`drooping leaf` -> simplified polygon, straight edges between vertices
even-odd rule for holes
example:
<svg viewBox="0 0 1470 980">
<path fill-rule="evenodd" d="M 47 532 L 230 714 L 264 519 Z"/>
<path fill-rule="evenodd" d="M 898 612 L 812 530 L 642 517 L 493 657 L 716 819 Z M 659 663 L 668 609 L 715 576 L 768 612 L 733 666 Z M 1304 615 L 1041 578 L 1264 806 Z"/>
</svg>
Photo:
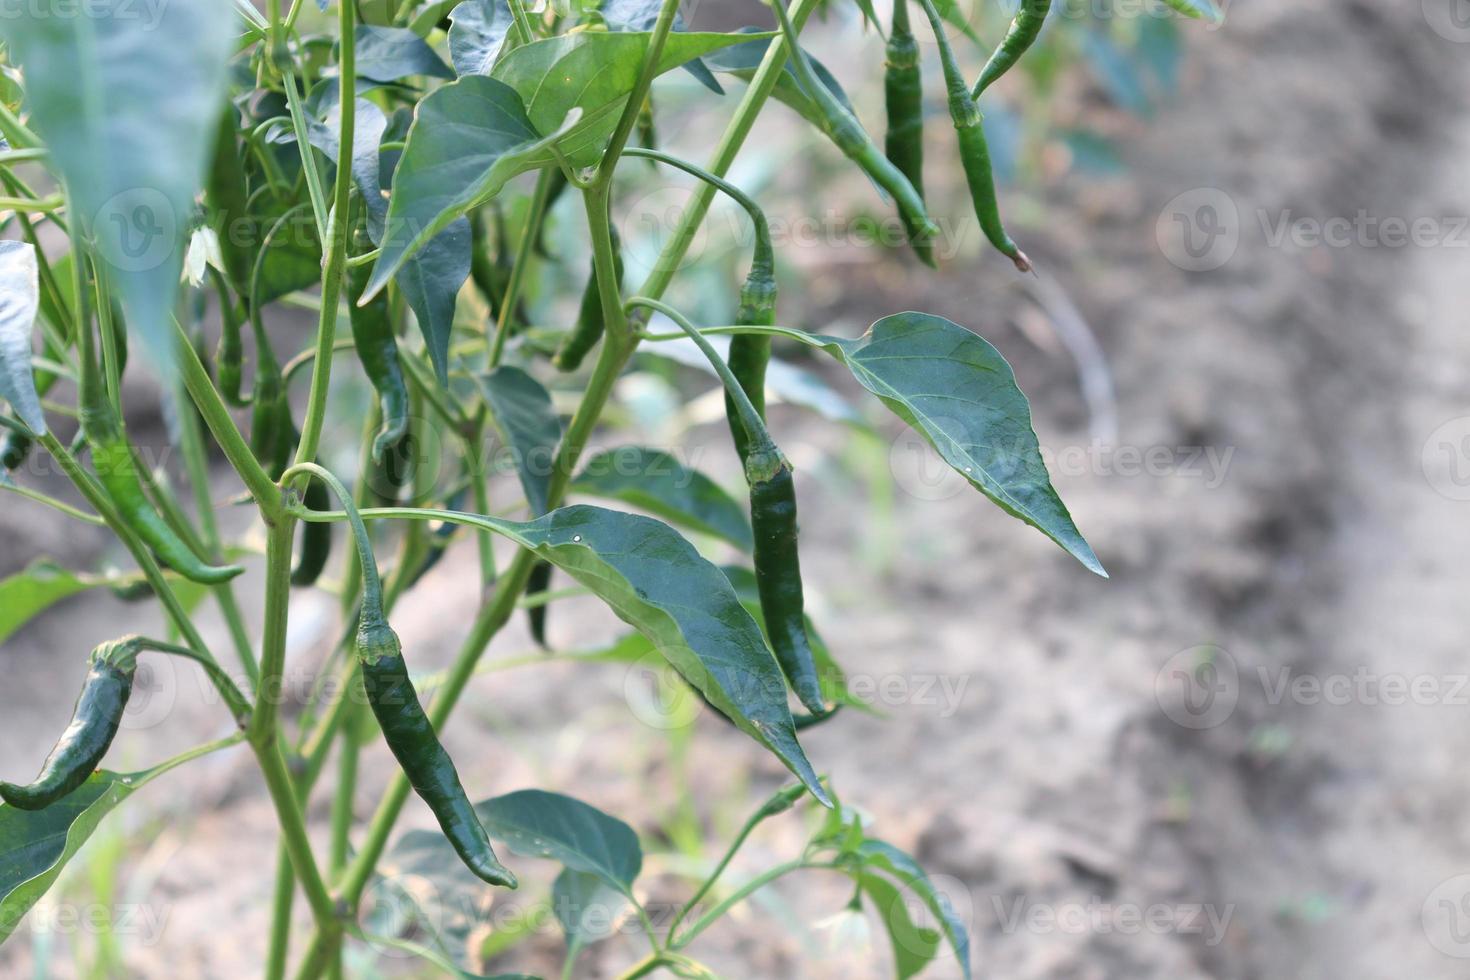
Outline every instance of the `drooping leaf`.
<svg viewBox="0 0 1470 980">
<path fill-rule="evenodd" d="M 598 876 L 564 867 L 553 883 L 552 896 L 553 911 L 566 936 L 569 957 L 575 957 L 576 952 L 587 946 L 615 935 L 619 920 L 629 907 L 629 901 L 621 890 L 611 887 Z"/>
<path fill-rule="evenodd" d="M 744 507 L 707 476 L 686 466 L 672 454 L 642 447 L 628 446 L 602 452 L 588 459 L 570 488 L 574 492 L 619 500 L 691 530 L 717 537 L 747 552 L 753 549 L 752 530 Z"/>
<path fill-rule="evenodd" d="M 538 517 L 546 513 L 553 462 L 563 431 L 548 391 L 534 378 L 520 368 L 504 365 L 477 379 L 499 433 L 514 456 L 517 473 L 533 514 Z"/>
<path fill-rule="evenodd" d="M 489 74 L 500 54 L 506 37 L 513 26 L 514 22 L 507 0 L 465 0 L 456 5 L 449 15 L 452 23 L 448 36 L 451 58 L 455 69 L 460 75 Z"/>
<path fill-rule="evenodd" d="M 743 607 L 723 573 L 669 526 L 654 519 L 583 505 L 560 508 L 535 521 L 523 523 L 471 514 L 455 513 L 461 522 L 501 534 L 560 568 L 608 604 L 615 613 L 650 639 L 663 657 L 716 708 L 783 762 L 826 805 L 828 798 L 797 739 L 788 705 L 784 676 L 750 613 Z"/>
<path fill-rule="evenodd" d="M 559 133 L 543 137 L 530 122 L 519 96 L 508 85 L 489 77 L 473 75 L 441 87 L 420 102 L 396 171 L 384 228 L 381 253 L 364 294 L 364 301 L 377 293 L 413 253 L 472 208 L 493 198 L 510 177 L 548 162 L 544 149 Z"/>
<path fill-rule="evenodd" d="M 458 218 L 451 222 L 403 264 L 394 277 L 415 315 L 440 383 L 447 384 L 449 343 L 459 291 L 470 274 L 472 244 L 468 219 Z M 355 104 L 353 152 L 350 167 L 365 203 L 369 238 L 375 245 L 382 242 L 389 207 L 383 188 L 381 145 L 390 123 L 376 104 L 360 98 Z M 334 163 L 338 160 L 337 138 L 340 106 L 333 107 L 324 121 L 308 120 L 308 139 Z"/>
<path fill-rule="evenodd" d="M 622 894 L 629 895 L 642 866 L 642 850 L 636 834 L 627 824 L 586 803 L 561 794 L 532 789 L 513 792 L 477 804 L 476 811 L 490 836 L 505 843 L 518 854 L 555 860 L 572 870 L 593 875 Z"/>
<path fill-rule="evenodd" d="M 604 0 L 599 11 L 609 30 L 640 32 L 650 31 L 655 27 L 661 6 L 661 0 Z M 723 89 L 702 60 L 696 58 L 682 66 L 703 85 L 717 95 L 724 95 Z M 682 13 L 676 12 L 673 24 L 673 31 L 682 33 L 685 29 Z"/>
<path fill-rule="evenodd" d="M 127 774 L 104 771 L 94 772 L 81 787 L 42 810 L 26 811 L 0 803 L 0 944 L 10 937 L 24 916 L 46 892 L 109 812 L 148 782 L 217 745 L 181 755 L 148 770 Z"/>
<path fill-rule="evenodd" d="M 729 47 L 710 56 L 705 60 L 709 67 L 718 72 L 731 74 L 747 82 L 751 79 L 765 56 L 772 38 L 764 36 Z M 822 126 L 823 114 L 802 87 L 789 58 L 784 70 L 777 80 L 773 95 L 815 125 Z M 841 84 L 824 65 L 808 53 L 807 58 L 818 80 L 856 118 L 856 111 Z M 742 28 L 740 34 L 757 34 L 757 28 Z"/>
<path fill-rule="evenodd" d="M 864 840 L 857 848 L 865 869 L 873 869 L 888 874 L 900 882 L 920 899 L 940 924 L 966 979 L 971 976 L 970 963 L 969 937 L 965 927 L 947 896 L 938 890 L 921 866 L 905 852 L 883 841 L 869 838 Z"/>
<path fill-rule="evenodd" d="M 903 891 L 889 879 L 876 874 L 867 873 L 859 876 L 859 885 L 879 913 L 889 937 L 894 956 L 896 980 L 907 980 L 923 971 L 934 959 L 943 939 L 938 931 L 914 924 Z"/>
<path fill-rule="evenodd" d="M 453 78 L 454 73 L 419 35 L 405 28 L 364 25 L 358 25 L 355 31 L 355 69 L 358 77 L 380 82 L 390 82 L 413 76 Z"/>
<path fill-rule="evenodd" d="M 70 216 L 93 234 L 111 282 L 121 299 L 129 326 L 141 334 L 162 374 L 166 376 L 174 355 L 170 317 L 178 287 L 194 198 L 201 186 L 225 91 L 226 68 L 236 28 L 231 17 L 210 0 L 174 0 L 141 10 L 126 0 L 98 0 L 70 17 L 37 11 L 7 18 L 4 32 L 14 62 L 23 67 L 32 122 L 64 180 L 74 208 Z"/>
<path fill-rule="evenodd" d="M 826 351 L 848 367 L 857 381 L 930 442 L 941 458 L 1002 509 L 1041 531 L 1098 575 L 1107 575 L 1050 482 L 1031 421 L 1029 401 L 1016 385 L 1013 371 L 1000 353 L 984 339 L 948 319 L 930 314 L 907 312 L 882 318 L 856 340 L 777 329 L 773 333 Z"/>
<path fill-rule="evenodd" d="M 34 247 L 24 242 L 4 241 L 0 243 L 0 397 L 7 401 L 18 418 L 35 433 L 43 435 L 47 431 L 43 411 L 36 391 L 32 366 L 32 333 L 39 305 L 38 267 Z"/>
<path fill-rule="evenodd" d="M 643 67 L 651 35 L 646 32 L 611 32 L 587 31 L 550 38 L 523 45 L 505 55 L 495 67 L 492 76 L 512 86 L 520 95 L 533 126 L 543 134 L 560 125 L 573 109 L 581 109 L 582 116 L 574 128 L 556 142 L 560 151 L 574 167 L 595 166 L 628 96 L 634 90 Z M 687 62 L 740 42 L 740 36 L 708 33 L 679 33 L 667 37 L 657 69 L 660 74 Z"/>
</svg>

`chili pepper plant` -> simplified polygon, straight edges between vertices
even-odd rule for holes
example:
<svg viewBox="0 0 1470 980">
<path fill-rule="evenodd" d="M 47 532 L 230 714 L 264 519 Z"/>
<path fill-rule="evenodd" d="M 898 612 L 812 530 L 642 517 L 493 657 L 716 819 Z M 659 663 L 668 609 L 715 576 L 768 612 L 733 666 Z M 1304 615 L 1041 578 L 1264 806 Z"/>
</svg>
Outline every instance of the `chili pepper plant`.
<svg viewBox="0 0 1470 980">
<path fill-rule="evenodd" d="M 889 931 L 896 974 L 908 978 L 942 955 L 971 972 L 966 925 L 916 861 L 879 837 L 799 739 L 810 726 L 844 724 L 843 653 L 822 642 L 804 604 L 795 471 L 765 413 L 772 354 L 806 349 L 833 360 L 997 507 L 1049 537 L 1094 573 L 1104 572 L 1047 478 L 1025 398 L 1000 353 L 965 326 L 925 312 L 885 311 L 860 338 L 833 336 L 782 316 L 777 255 L 761 201 L 727 177 L 761 114 L 792 110 L 869 178 L 908 231 L 914 261 L 934 265 L 937 227 L 922 190 L 926 168 L 962 175 L 992 253 L 1025 273 L 1032 263 L 1005 230 L 975 96 L 1025 55 L 1049 7 L 1029 0 L 973 84 L 953 47 L 974 36 L 950 0 L 901 0 L 881 25 L 870 3 L 857 4 L 887 40 L 885 131 L 875 142 L 834 76 L 797 43 L 819 0 L 775 0 L 775 30 L 687 31 L 676 0 L 449 0 L 246 4 L 175 0 L 151 7 L 100 0 L 82 8 L 42 3 L 5 19 L 0 162 L 0 393 L 5 487 L 15 508 L 48 506 L 114 534 L 137 569 L 106 576 L 66 572 L 73 592 L 98 584 L 161 608 L 169 637 L 78 637 L 72 657 L 94 647 L 72 720 L 34 781 L 9 771 L 0 793 L 0 940 L 9 939 L 103 818 L 146 785 L 212 752 L 249 751 L 280 823 L 271 931 L 260 940 L 267 977 L 342 975 L 345 948 L 407 952 L 448 975 L 475 976 L 517 937 L 376 914 L 398 865 L 459 880 L 481 897 L 524 886 L 537 859 L 560 863 L 551 896 L 566 936 L 566 977 L 598 934 L 585 914 L 598 906 L 643 925 L 648 951 L 621 975 L 707 976 L 697 940 L 732 908 L 784 875 L 846 876 L 853 910 L 871 907 Z M 633 629 L 582 667 L 653 658 L 791 775 L 694 874 L 674 914 L 657 926 L 643 903 L 641 842 L 629 824 L 556 788 L 465 784 L 440 739 L 496 636 L 522 607 L 542 644 L 563 581 L 602 601 Z M 723 386 L 731 443 L 747 484 L 735 495 L 669 452 L 635 445 L 588 451 L 634 355 L 689 344 Z M 217 691 L 231 734 L 134 773 L 104 768 L 142 656 L 186 658 Z M 482 590 L 448 670 L 431 677 L 389 624 L 446 550 L 473 539 Z M 665 299 L 717 194 L 749 214 L 749 271 L 728 314 L 703 325 Z M 693 194 L 642 282 L 630 281 L 615 231 L 620 204 L 652 182 L 691 181 Z M 306 704 L 281 705 L 292 602 L 310 588 L 335 595 L 342 623 Z M 680 69 L 727 124 L 706 161 L 658 148 L 656 78 Z M 724 873 L 758 824 L 806 812 L 806 848 L 738 885 Z M 174 469 L 148 466 L 128 428 L 142 391 L 161 390 Z M 574 319 L 536 323 L 532 273 L 562 263 Z M 371 814 L 355 808 L 360 759 L 378 737 L 397 764 Z M 572 199 L 591 266 L 561 262 L 546 231 L 555 204 Z M 929 87 L 945 95 L 954 133 L 941 156 L 923 156 Z M 490 444 L 512 447 L 520 500 L 492 507 Z M 315 797 L 331 798 L 325 850 L 314 848 L 306 813 Z M 438 829 L 400 831 L 399 818 L 412 794 L 425 803 Z M 344 422 L 363 437 L 345 466 L 323 435 Z M 221 613 L 222 640 L 209 644 L 194 617 L 206 596 Z M 220 506 L 254 512 L 243 535 L 221 534 Z M 56 496 L 26 461 L 51 462 L 73 489 Z M 5 636 L 46 603 L 0 611 Z M 314 330 L 280 327 L 285 309 L 314 311 Z M 422 448 L 436 439 L 454 474 L 443 481 Z M 504 678 L 478 694 L 490 703 L 517 697 Z M 1209 13 L 1199 0 L 1171 0 L 1185 14 Z M 130 368 L 158 388 L 123 387 Z M 350 396 L 371 384 L 370 411 Z"/>
</svg>

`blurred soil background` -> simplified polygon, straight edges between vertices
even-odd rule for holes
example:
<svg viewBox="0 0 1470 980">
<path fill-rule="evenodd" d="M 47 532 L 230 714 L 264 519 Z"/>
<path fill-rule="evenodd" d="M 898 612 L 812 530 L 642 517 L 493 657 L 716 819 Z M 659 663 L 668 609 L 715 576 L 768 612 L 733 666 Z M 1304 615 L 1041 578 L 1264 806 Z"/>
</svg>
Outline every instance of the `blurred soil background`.
<svg viewBox="0 0 1470 980">
<path fill-rule="evenodd" d="M 1012 124 L 1015 178 L 1002 194 L 1011 229 L 1044 274 L 1021 279 L 963 222 L 937 277 L 900 253 L 854 240 L 865 216 L 887 217 L 873 190 L 783 107 L 763 117 L 734 176 L 759 191 L 771 216 L 815 215 L 817 234 L 784 243 L 782 323 L 853 337 L 879 316 L 911 308 L 948 316 L 992 341 L 1015 366 L 1060 492 L 1113 577 L 1095 579 L 1040 536 L 939 473 L 893 418 L 864 408 L 872 432 L 788 404 L 773 409 L 774 430 L 799 470 L 809 608 L 837 657 L 887 717 L 851 712 L 803 737 L 810 756 L 882 836 L 917 855 L 971 926 L 976 975 L 1010 979 L 1460 978 L 1469 950 L 1454 911 L 1470 892 L 1470 734 L 1465 690 L 1470 501 L 1460 480 L 1470 428 L 1470 257 L 1452 219 L 1469 214 L 1466 42 L 1434 3 L 1236 2 L 1219 30 L 1180 26 L 1181 59 L 1138 91 L 1096 51 L 1065 65 L 1041 109 L 1014 114 L 1032 95 L 1025 78 L 1007 78 L 988 106 L 998 141 Z M 707 715 L 671 740 L 643 672 L 552 663 L 477 679 L 444 737 L 474 798 L 531 786 L 572 793 L 634 823 L 650 852 L 640 890 L 655 905 L 688 894 L 671 828 L 702 833 L 712 855 L 785 773 L 749 741 Z M 59 895 L 68 902 L 140 903 L 138 928 L 109 938 L 30 924 L 0 951 L 0 975 L 77 976 L 120 962 L 123 977 L 252 976 L 264 953 L 275 852 L 271 808 L 248 753 L 236 749 L 168 775 L 117 811 Z M 57 607 L 3 643 L 1 775 L 28 776 L 65 723 L 89 647 L 124 630 L 161 631 L 157 614 L 94 589 Z M 819 876 L 785 883 L 705 935 L 691 951 L 730 978 L 891 977 L 886 941 L 875 922 L 869 945 L 818 924 L 843 909 L 849 891 Z M 648 358 L 622 383 L 630 414 L 606 441 L 691 444 L 697 464 L 737 490 L 740 482 L 708 378 Z M 152 658 L 110 768 L 140 768 L 228 727 L 189 669 Z M 393 622 L 419 670 L 448 664 L 478 603 L 475 548 L 467 536 L 397 611 Z M 103 535 L 8 496 L 0 572 L 11 574 L 42 554 L 81 570 L 125 561 Z M 842 17 L 811 28 L 812 49 L 846 85 L 870 131 L 881 135 L 881 39 Z M 1435 245 L 1273 243 L 1279 221 L 1359 215 L 1440 221 L 1448 240 Z M 741 87 L 718 106 L 674 73 L 661 135 L 669 147 L 702 161 Z M 929 170 L 934 211 L 954 222 L 967 213 L 931 44 L 924 43 L 930 97 Z M 300 592 L 291 612 L 291 665 L 306 677 L 338 630 L 330 596 Z M 557 650 L 598 647 L 624 628 L 592 601 L 553 606 L 550 636 Z M 796 816 L 763 827 L 735 865 L 737 877 L 793 856 L 804 838 Z M 551 923 L 487 966 L 556 975 L 561 940 Z M 1179 236 L 1218 217 L 1237 240 L 1228 262 L 1193 272 Z M 712 324 L 729 297 L 732 259 L 670 294 Z M 633 931 L 586 952 L 576 976 L 611 978 L 641 954 Z M 369 817 L 393 764 L 377 746 L 365 760 L 357 812 Z M 694 26 L 760 23 L 757 5 L 707 3 L 691 11 Z M 1218 700 L 1192 714 L 1178 677 L 1191 675 L 1211 655 Z M 351 975 L 433 976 L 418 963 L 357 953 Z M 1279 685 L 1299 679 L 1368 678 L 1344 700 Z M 858 406 L 861 393 L 833 364 L 795 358 Z M 1191 229 L 1175 224 L 1172 202 L 1185 193 L 1216 208 Z M 533 648 L 519 616 L 487 656 L 515 657 Z M 543 895 L 553 869 L 521 859 L 527 886 L 513 904 Z M 1438 693 L 1395 704 L 1385 678 L 1427 681 Z M 628 230 L 661 204 L 625 195 Z M 139 440 L 161 442 L 161 417 L 134 419 Z M 704 394 L 685 412 L 670 402 L 671 384 Z M 316 793 L 312 828 L 325 833 L 328 795 Z M 581 219 L 563 208 L 563 238 L 575 241 Z M 415 801 L 401 826 L 433 825 Z M 248 512 L 224 507 L 226 525 L 249 527 Z M 228 648 L 211 608 L 206 637 Z M 959 976 L 943 956 L 928 976 Z M 157 404 L 140 381 L 131 404 Z M 221 468 L 218 499 L 236 489 Z"/>
</svg>

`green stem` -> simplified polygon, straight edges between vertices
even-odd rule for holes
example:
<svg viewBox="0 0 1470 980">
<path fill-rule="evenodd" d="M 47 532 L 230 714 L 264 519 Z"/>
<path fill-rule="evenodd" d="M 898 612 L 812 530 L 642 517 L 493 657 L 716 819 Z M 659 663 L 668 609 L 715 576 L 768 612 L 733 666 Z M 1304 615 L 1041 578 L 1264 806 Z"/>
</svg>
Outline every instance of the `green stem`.
<svg viewBox="0 0 1470 980">
<path fill-rule="evenodd" d="M 291 911 L 293 906 L 296 880 L 294 876 L 289 854 L 283 844 L 278 850 L 275 884 L 273 895 L 271 925 L 265 974 L 266 980 L 284 980 L 288 963 L 291 922 Z"/>
<path fill-rule="evenodd" d="M 306 117 L 298 91 L 295 73 L 287 71 L 283 76 L 286 97 L 294 133 L 301 157 L 303 171 L 319 238 L 324 244 L 327 240 L 329 220 L 320 171 L 317 167 L 314 148 L 308 139 Z M 338 89 L 343 95 L 341 102 L 344 117 L 350 119 L 354 100 L 347 93 L 352 92 L 345 83 Z M 344 42 L 344 50 L 353 46 Z M 351 146 L 349 142 L 338 146 Z"/>
<path fill-rule="evenodd" d="M 778 36 L 772 40 L 735 113 L 724 133 L 707 168 L 710 173 L 723 177 L 728 173 L 759 115 L 785 70 L 789 49 L 784 36 Z M 666 243 L 652 271 L 638 291 L 642 295 L 661 298 L 674 278 L 714 197 L 715 188 L 702 184 L 684 209 L 678 225 Z M 796 0 L 789 17 L 798 31 L 821 0 Z"/>
<path fill-rule="evenodd" d="M 47 506 L 65 515 L 95 526 L 106 526 L 106 522 L 99 515 L 87 513 L 64 502 L 33 489 L 15 483 L 7 479 L 0 479 L 0 490 L 5 490 Z"/>
<path fill-rule="evenodd" d="M 315 460 L 323 428 L 332 363 L 331 352 L 334 345 L 338 303 L 343 281 L 351 225 L 349 211 L 352 180 L 350 166 L 338 166 L 335 177 L 333 206 L 322 241 L 327 250 L 323 263 L 322 286 L 322 309 L 318 324 L 317 345 L 318 355 L 313 364 L 311 390 L 295 461 L 299 464 Z M 338 143 L 344 155 L 353 144 L 355 105 L 354 3 L 339 3 L 339 83 L 341 92 Z"/>
<path fill-rule="evenodd" d="M 243 727 L 250 714 L 249 702 L 230 677 L 212 657 L 202 656 L 193 649 L 175 644 L 144 638 L 139 641 L 142 649 L 168 654 L 191 660 L 199 664 L 222 695 L 235 718 Z"/>
<path fill-rule="evenodd" d="M 635 126 L 658 70 L 662 54 L 679 8 L 679 0 L 663 0 L 654 26 L 640 74 L 630 94 L 607 147 L 603 154 L 593 188 L 606 190 L 611 184 L 617 163 Z"/>
<path fill-rule="evenodd" d="M 535 39 L 534 31 L 524 4 L 524 0 L 509 0 L 509 6 L 517 33 L 521 44 L 527 44 Z"/>
<path fill-rule="evenodd" d="M 804 859 L 795 859 L 769 869 L 744 884 L 691 926 L 682 937 L 670 936 L 668 948 L 675 950 L 684 949 L 700 934 L 726 914 L 735 906 L 756 892 L 780 878 L 795 871 L 807 869 L 830 869 L 838 866 L 830 862 L 811 862 Z"/>
<path fill-rule="evenodd" d="M 540 171 L 531 200 L 530 208 L 503 296 L 494 334 L 487 355 L 487 368 L 492 370 L 499 365 L 511 328 L 515 310 L 518 305 L 523 281 L 534 251 L 534 245 L 542 225 L 554 172 L 550 167 Z"/>
</svg>

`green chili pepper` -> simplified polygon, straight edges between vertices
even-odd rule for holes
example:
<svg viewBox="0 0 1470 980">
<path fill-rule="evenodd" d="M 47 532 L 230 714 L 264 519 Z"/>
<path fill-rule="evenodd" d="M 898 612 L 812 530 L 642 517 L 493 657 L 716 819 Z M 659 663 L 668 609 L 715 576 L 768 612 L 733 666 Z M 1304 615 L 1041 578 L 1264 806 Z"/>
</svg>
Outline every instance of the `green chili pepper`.
<svg viewBox="0 0 1470 980">
<path fill-rule="evenodd" d="M 118 730 L 131 690 L 140 646 L 136 637 L 129 637 L 99 645 L 89 656 L 90 668 L 75 706 L 71 722 L 46 759 L 36 780 L 25 786 L 0 782 L 0 796 L 6 804 L 25 810 L 40 810 L 72 792 L 85 782 L 101 762 Z"/>
<path fill-rule="evenodd" d="M 366 697 L 383 733 L 385 741 L 416 792 L 427 803 L 455 851 L 474 874 L 489 883 L 514 888 L 518 884 L 514 875 L 500 863 L 459 779 L 451 758 L 441 745 L 415 691 L 403 657 L 400 641 L 385 619 L 382 586 L 367 530 L 345 487 L 326 470 L 314 464 L 303 464 L 289 469 L 283 479 L 306 472 L 322 480 L 335 492 L 349 519 L 357 544 L 362 574 L 362 596 L 356 640 L 356 648 Z"/>
<path fill-rule="evenodd" d="M 912 238 L 917 241 L 932 241 L 940 232 L 927 213 L 923 199 L 905 174 L 877 149 L 859 122 L 816 77 L 798 39 L 782 0 L 773 0 L 772 4 L 791 53 L 791 59 L 802 88 L 822 114 L 821 127 L 839 149 L 895 200 L 901 216 Z"/>
<path fill-rule="evenodd" d="M 502 214 L 498 208 L 488 208 L 471 220 L 472 242 L 471 265 L 471 279 L 489 308 L 491 320 L 497 320 L 513 266 Z M 492 257 L 491 243 L 485 223 L 488 219 L 495 222 L 495 240 Z"/>
<path fill-rule="evenodd" d="M 545 593 L 549 588 L 553 570 L 553 566 L 548 562 L 538 561 L 529 572 L 524 595 L 529 598 Z M 543 649 L 549 648 L 546 639 L 547 605 L 537 604 L 527 609 L 531 634 L 536 644 Z"/>
<path fill-rule="evenodd" d="M 17 470 L 25 461 L 33 445 L 33 440 L 28 436 L 18 431 L 7 429 L 0 443 L 0 467 L 7 471 Z"/>
<path fill-rule="evenodd" d="M 549 224 L 546 220 L 552 208 L 570 185 L 564 172 L 558 167 L 552 172 L 542 213 L 543 220 L 537 231 L 534 247 L 535 253 L 544 258 L 551 258 L 546 242 L 546 235 Z"/>
<path fill-rule="evenodd" d="M 994 82 L 1007 72 L 1032 45 L 1042 29 L 1051 5 L 1051 0 L 1021 0 L 1020 7 L 1007 33 L 987 62 L 971 93 L 976 99 Z"/>
<path fill-rule="evenodd" d="M 753 334 L 737 334 L 732 337 L 728 357 L 729 367 L 756 413 L 763 421 L 765 417 L 765 380 L 773 342 L 769 335 Z M 769 246 L 768 238 L 763 248 L 759 232 L 756 246 L 757 256 L 741 292 L 735 324 L 750 326 L 771 326 L 775 324 L 777 287 L 769 260 L 763 261 L 761 255 Z M 725 392 L 727 419 L 738 454 L 743 463 L 749 458 L 750 443 L 746 428 L 740 421 L 739 407 L 730 392 Z"/>
<path fill-rule="evenodd" d="M 885 93 L 888 124 L 884 149 L 887 157 L 908 179 L 922 200 L 923 194 L 923 118 L 924 114 L 921 70 L 918 44 L 910 29 L 907 0 L 896 0 L 891 30 L 886 49 L 885 76 Z M 933 240 L 922 236 L 922 229 L 913 224 L 906 212 L 903 216 L 909 241 L 917 256 L 929 267 L 937 267 Z"/>
<path fill-rule="evenodd" d="M 1011 259 L 1019 271 L 1030 272 L 1032 267 L 1028 258 L 1017 246 L 1004 229 L 999 210 L 988 147 L 981 122 L 981 116 L 954 56 L 938 12 L 931 0 L 920 0 L 936 36 L 948 92 L 949 107 L 958 138 L 961 158 L 978 220 L 987 238 L 995 248 Z"/>
<path fill-rule="evenodd" d="M 385 454 L 403 440 L 409 426 L 409 397 L 403 374 L 386 291 L 381 291 L 365 306 L 359 306 L 358 301 L 371 275 L 371 267 L 365 264 L 349 268 L 348 275 L 350 320 L 357 356 L 378 395 L 383 424 L 373 442 L 372 455 L 375 462 L 381 462 Z M 361 244 L 366 247 L 364 234 Z"/>
<path fill-rule="evenodd" d="M 332 524 L 324 522 L 303 522 L 300 540 L 301 545 L 296 563 L 290 574 L 291 585 L 302 587 L 311 586 L 317 581 L 325 567 L 330 555 L 332 535 Z M 330 504 L 330 496 L 324 484 L 318 481 L 311 481 L 303 494 L 305 506 L 313 510 L 327 510 Z"/>
<path fill-rule="evenodd" d="M 244 355 L 242 337 L 242 324 L 239 311 L 232 301 L 223 276 L 211 267 L 209 272 L 216 289 L 221 315 L 221 333 L 214 357 L 215 376 L 222 396 L 228 404 L 240 408 L 251 401 L 241 395 Z"/>
<path fill-rule="evenodd" d="M 594 264 L 583 293 L 577 322 L 573 329 L 567 334 L 553 358 L 553 363 L 559 370 L 567 372 L 575 371 L 581 364 L 585 357 L 601 338 L 605 329 L 605 323 L 600 291 Z M 614 272 L 620 280 L 624 269 L 618 233 L 613 228 L 611 238 L 614 254 Z"/>
<path fill-rule="evenodd" d="M 255 378 L 252 399 L 251 450 L 273 479 L 277 479 L 290 463 L 297 439 L 297 432 L 291 418 L 286 386 L 280 367 L 258 316 L 254 321 L 257 353 Z"/>
</svg>

